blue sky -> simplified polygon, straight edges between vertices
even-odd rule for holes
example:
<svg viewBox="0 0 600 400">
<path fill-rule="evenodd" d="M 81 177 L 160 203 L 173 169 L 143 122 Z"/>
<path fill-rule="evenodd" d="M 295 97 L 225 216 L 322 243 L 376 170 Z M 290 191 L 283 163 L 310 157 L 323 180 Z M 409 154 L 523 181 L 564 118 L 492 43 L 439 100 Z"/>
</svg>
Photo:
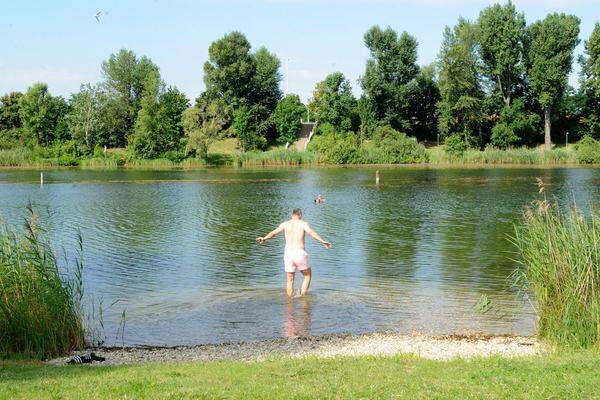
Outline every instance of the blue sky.
<svg viewBox="0 0 600 400">
<path fill-rule="evenodd" d="M 356 82 L 362 73 L 368 55 L 362 40 L 363 33 L 372 25 L 390 26 L 398 31 L 406 30 L 419 40 L 419 61 L 422 65 L 434 62 L 440 47 L 443 26 L 455 24 L 459 16 L 474 20 L 483 6 L 494 2 L 479 0 L 253 0 L 208 0 L 200 1 L 174 0 L 30 1 L 0 0 L 2 4 L 0 15 L 0 93 L 16 90 L 23 91 L 35 81 L 48 82 L 52 93 L 67 96 L 78 89 L 81 83 L 101 80 L 100 65 L 110 54 L 124 47 L 149 57 L 160 66 L 164 81 L 176 86 L 193 99 L 203 90 L 202 71 L 210 43 L 229 31 L 238 30 L 246 34 L 255 49 L 264 45 L 288 62 L 282 62 L 282 89 L 299 94 L 305 100 L 310 97 L 315 83 L 334 71 L 341 71 L 349 78 L 359 95 L 360 90 Z M 557 11 L 572 13 L 581 18 L 581 44 L 576 53 L 582 52 L 583 40 L 588 38 L 596 22 L 600 21 L 600 0 L 516 0 L 517 9 L 525 13 L 528 23 L 543 18 L 548 12 Z M 99 11 L 103 12 L 100 24 L 93 16 Z M 570 81 L 576 82 L 575 73 Z"/>
</svg>

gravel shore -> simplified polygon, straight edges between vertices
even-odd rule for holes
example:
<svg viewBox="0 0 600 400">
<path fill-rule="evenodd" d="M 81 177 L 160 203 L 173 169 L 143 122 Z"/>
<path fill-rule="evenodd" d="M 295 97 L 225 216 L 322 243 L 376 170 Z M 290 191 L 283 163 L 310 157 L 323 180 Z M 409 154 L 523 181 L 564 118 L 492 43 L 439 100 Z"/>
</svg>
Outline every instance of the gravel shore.
<svg viewBox="0 0 600 400">
<path fill-rule="evenodd" d="M 90 350 L 106 358 L 106 362 L 93 364 L 102 365 L 115 365 L 166 362 L 193 361 L 198 362 L 226 359 L 249 361 L 266 359 L 278 356 L 298 358 L 314 356 L 319 357 L 411 354 L 428 359 L 441 360 L 499 355 L 505 357 L 528 356 L 536 354 L 541 351 L 541 346 L 536 339 L 529 337 L 474 335 L 470 336 L 430 336 L 418 334 L 410 335 L 402 335 L 390 333 L 378 333 L 362 335 L 332 335 L 316 337 L 304 337 L 293 339 L 275 339 L 266 341 L 173 347 L 153 347 L 105 348 Z M 65 364 L 69 357 L 65 357 L 47 361 L 56 365 Z"/>
</svg>

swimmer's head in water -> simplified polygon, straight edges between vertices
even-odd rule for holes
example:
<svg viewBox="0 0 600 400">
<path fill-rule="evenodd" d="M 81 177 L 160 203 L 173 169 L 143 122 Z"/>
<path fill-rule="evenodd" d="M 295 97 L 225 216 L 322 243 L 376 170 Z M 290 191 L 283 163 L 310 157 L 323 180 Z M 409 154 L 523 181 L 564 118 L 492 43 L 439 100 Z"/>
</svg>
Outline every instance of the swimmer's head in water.
<svg viewBox="0 0 600 400">
<path fill-rule="evenodd" d="M 295 208 L 292 212 L 292 216 L 295 216 L 299 218 L 302 218 L 302 213 L 300 209 L 299 208 Z"/>
</svg>

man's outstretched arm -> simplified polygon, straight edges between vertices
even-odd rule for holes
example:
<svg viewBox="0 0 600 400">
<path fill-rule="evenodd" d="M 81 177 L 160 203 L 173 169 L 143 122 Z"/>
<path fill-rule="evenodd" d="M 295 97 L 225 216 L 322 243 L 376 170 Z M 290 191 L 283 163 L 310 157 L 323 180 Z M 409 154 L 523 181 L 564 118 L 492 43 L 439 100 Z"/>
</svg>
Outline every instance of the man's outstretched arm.
<svg viewBox="0 0 600 400">
<path fill-rule="evenodd" d="M 283 231 L 284 229 L 284 223 L 282 223 L 275 229 L 267 234 L 266 236 L 262 237 L 258 237 L 257 236 L 256 241 L 261 244 L 268 240 L 272 238 Z"/>
<path fill-rule="evenodd" d="M 322 244 L 328 249 L 332 247 L 332 244 L 322 239 L 319 234 L 312 229 L 308 223 L 306 223 L 305 226 L 305 231 L 316 240 L 320 242 Z"/>
</svg>

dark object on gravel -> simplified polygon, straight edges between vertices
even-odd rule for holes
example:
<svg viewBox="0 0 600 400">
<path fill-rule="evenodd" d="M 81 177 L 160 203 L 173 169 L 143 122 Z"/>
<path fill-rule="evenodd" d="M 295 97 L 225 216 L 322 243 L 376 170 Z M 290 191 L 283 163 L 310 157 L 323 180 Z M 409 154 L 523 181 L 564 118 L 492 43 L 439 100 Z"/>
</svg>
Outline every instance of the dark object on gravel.
<svg viewBox="0 0 600 400">
<path fill-rule="evenodd" d="M 92 353 L 81 355 L 76 355 L 67 361 L 67 364 L 75 364 L 90 363 L 94 361 L 97 361 L 101 362 L 106 361 L 104 357 L 99 356 L 92 352 Z"/>
</svg>

